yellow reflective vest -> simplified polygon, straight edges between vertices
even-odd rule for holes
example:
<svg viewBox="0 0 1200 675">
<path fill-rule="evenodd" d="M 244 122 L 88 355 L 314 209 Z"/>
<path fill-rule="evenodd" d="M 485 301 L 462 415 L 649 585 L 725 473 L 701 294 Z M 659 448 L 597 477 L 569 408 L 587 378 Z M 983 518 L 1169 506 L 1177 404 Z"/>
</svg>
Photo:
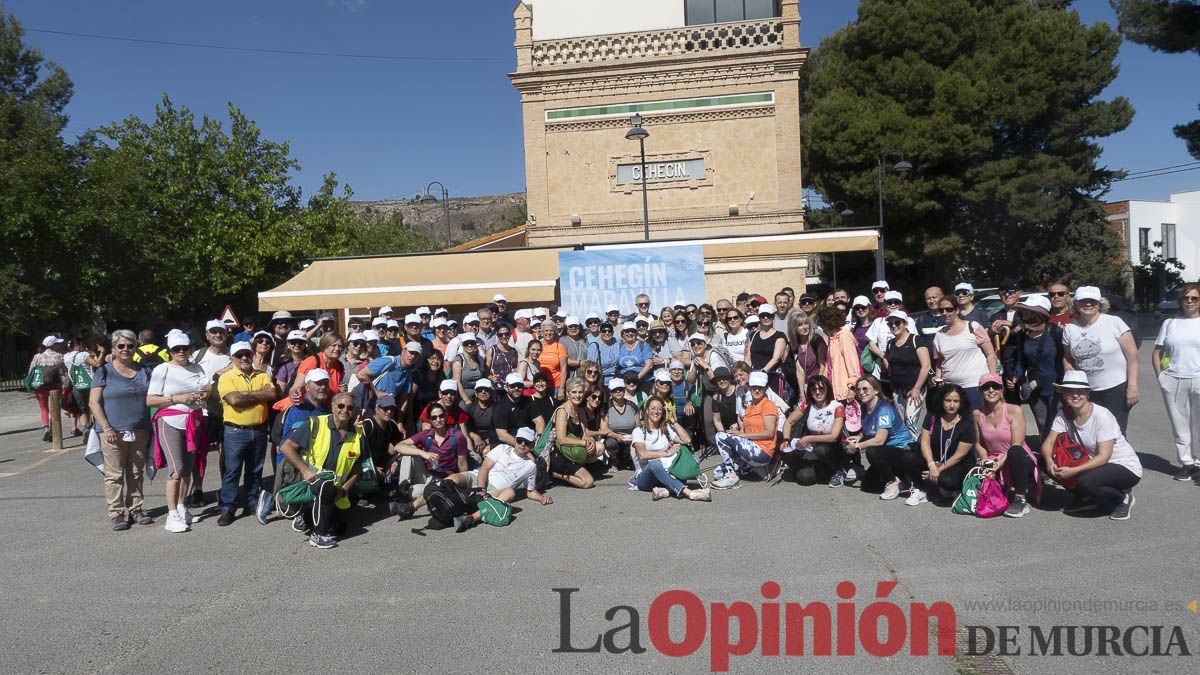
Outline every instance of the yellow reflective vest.
<svg viewBox="0 0 1200 675">
<path fill-rule="evenodd" d="M 326 460 L 334 444 L 334 433 L 330 425 L 331 415 L 327 414 L 308 418 L 310 444 L 303 459 L 317 471 L 324 470 Z M 363 450 L 363 439 L 361 429 L 356 426 L 341 441 L 337 450 L 338 454 L 334 471 L 334 482 L 339 488 L 343 486 L 361 458 Z M 347 509 L 351 506 L 348 497 L 344 496 L 335 502 L 335 506 L 340 509 Z"/>
</svg>

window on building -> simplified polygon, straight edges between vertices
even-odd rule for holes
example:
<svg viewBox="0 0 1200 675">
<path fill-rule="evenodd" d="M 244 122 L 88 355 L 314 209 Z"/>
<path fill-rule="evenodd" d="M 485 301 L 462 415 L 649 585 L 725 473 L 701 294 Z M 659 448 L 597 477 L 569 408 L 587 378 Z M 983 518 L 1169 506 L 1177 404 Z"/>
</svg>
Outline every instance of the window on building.
<svg viewBox="0 0 1200 675">
<path fill-rule="evenodd" d="M 1162 256 L 1165 258 L 1176 258 L 1176 225 L 1164 223 L 1162 226 Z"/>
<path fill-rule="evenodd" d="M 1143 263 L 1149 260 L 1152 253 L 1150 249 L 1150 228 L 1146 227 L 1141 227 L 1138 232 L 1138 252 L 1139 258 Z"/>
<path fill-rule="evenodd" d="M 694 25 L 770 18 L 780 16 L 779 0 L 686 0 L 685 9 L 686 13 L 685 20 L 687 25 Z"/>
</svg>

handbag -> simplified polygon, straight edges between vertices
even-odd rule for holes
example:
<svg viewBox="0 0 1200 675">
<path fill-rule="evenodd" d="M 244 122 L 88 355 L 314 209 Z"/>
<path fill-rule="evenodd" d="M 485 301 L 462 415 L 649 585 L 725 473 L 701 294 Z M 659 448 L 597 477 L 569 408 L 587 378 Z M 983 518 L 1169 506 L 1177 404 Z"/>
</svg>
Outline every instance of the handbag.
<svg viewBox="0 0 1200 675">
<path fill-rule="evenodd" d="M 862 370 L 864 374 L 870 374 L 874 372 L 876 368 L 876 358 L 873 352 L 870 351 L 870 345 L 864 347 L 859 356 Z"/>
<path fill-rule="evenodd" d="M 982 479 L 975 511 L 976 516 L 982 518 L 989 518 L 1002 515 L 1009 506 L 1009 502 L 1000 483 L 992 475 L 985 475 Z"/>
<path fill-rule="evenodd" d="M 976 507 L 982 482 L 985 472 L 983 468 L 976 466 L 971 469 L 964 479 L 961 491 L 952 506 L 952 512 L 961 515 L 975 515 Z"/>
<path fill-rule="evenodd" d="M 1090 461 L 1091 457 L 1086 448 L 1077 439 L 1077 431 L 1073 422 L 1069 421 L 1070 429 L 1068 434 L 1060 434 L 1056 437 L 1052 451 L 1054 462 L 1058 467 L 1075 467 Z M 1055 478 L 1065 489 L 1073 491 L 1077 488 L 1077 477 L 1062 478 Z"/>
<path fill-rule="evenodd" d="M 557 408 L 551 415 L 544 428 L 542 433 L 536 441 L 532 450 L 533 454 L 540 457 L 554 438 L 554 420 L 557 413 Z"/>
</svg>

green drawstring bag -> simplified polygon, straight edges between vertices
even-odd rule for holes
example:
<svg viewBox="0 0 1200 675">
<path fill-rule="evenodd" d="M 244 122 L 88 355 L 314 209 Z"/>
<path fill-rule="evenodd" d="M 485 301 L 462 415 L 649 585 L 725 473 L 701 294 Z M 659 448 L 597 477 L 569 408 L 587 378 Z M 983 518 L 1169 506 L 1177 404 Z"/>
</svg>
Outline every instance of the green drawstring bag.
<svg viewBox="0 0 1200 675">
<path fill-rule="evenodd" d="M 303 505 L 312 503 L 315 499 L 315 495 L 312 492 L 310 484 L 304 480 L 300 480 L 285 487 L 279 490 L 277 494 L 277 499 L 289 505 Z M 335 477 L 333 471 L 321 471 L 316 474 L 318 479 L 332 480 Z"/>
<path fill-rule="evenodd" d="M 478 508 L 482 522 L 495 527 L 503 527 L 510 524 L 513 510 L 511 505 L 489 496 L 478 504 Z"/>
<path fill-rule="evenodd" d="M 689 447 L 685 445 L 681 445 L 673 461 L 668 469 L 668 473 L 680 481 L 688 481 L 697 478 L 700 473 L 700 466 L 698 461 L 694 454 Z"/>
<path fill-rule="evenodd" d="M 981 467 L 975 467 L 970 470 L 963 483 L 961 492 L 955 500 L 952 506 L 952 512 L 961 515 L 975 515 L 977 502 L 985 473 Z"/>
<path fill-rule="evenodd" d="M 873 373 L 877 365 L 876 358 L 873 352 L 870 351 L 869 345 L 864 347 L 860 355 L 860 361 L 863 372 L 867 374 Z"/>
</svg>

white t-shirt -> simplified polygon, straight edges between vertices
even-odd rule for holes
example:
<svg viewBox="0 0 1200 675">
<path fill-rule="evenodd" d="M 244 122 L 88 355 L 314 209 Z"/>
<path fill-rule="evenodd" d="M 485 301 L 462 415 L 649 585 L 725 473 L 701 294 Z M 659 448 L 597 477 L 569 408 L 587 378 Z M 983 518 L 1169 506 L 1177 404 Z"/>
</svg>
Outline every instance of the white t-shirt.
<svg viewBox="0 0 1200 675">
<path fill-rule="evenodd" d="M 215 375 L 220 371 L 226 368 L 231 362 L 231 358 L 229 354 L 225 354 L 215 353 L 206 348 L 197 354 L 193 359 L 193 363 L 198 365 L 202 368 L 210 383 Z"/>
<path fill-rule="evenodd" d="M 1141 463 L 1132 447 L 1121 433 L 1118 422 L 1111 412 L 1102 406 L 1093 404 L 1092 412 L 1088 420 L 1082 425 L 1074 425 L 1079 436 L 1070 435 L 1071 438 L 1077 438 L 1078 442 L 1085 447 L 1091 457 L 1095 457 L 1099 443 L 1108 440 L 1114 440 L 1114 446 L 1109 462 L 1123 466 L 1140 478 L 1143 474 Z M 1067 433 L 1070 425 L 1060 411 L 1052 424 L 1052 430 L 1059 433 Z"/>
<path fill-rule="evenodd" d="M 840 401 L 834 400 L 823 407 L 810 406 L 806 426 L 807 435 L 825 435 L 831 433 L 836 419 L 844 417 L 844 406 Z"/>
<path fill-rule="evenodd" d="M 167 397 L 209 389 L 211 380 L 197 363 L 180 366 L 169 362 L 155 368 L 151 373 L 148 393 Z M 187 404 L 183 403 L 167 406 L 171 409 L 186 412 L 205 408 L 205 401 Z M 182 430 L 186 427 L 186 418 L 182 415 L 173 415 L 162 419 L 169 425 Z"/>
<path fill-rule="evenodd" d="M 64 355 L 63 360 L 65 368 L 69 374 L 73 367 L 78 366 L 84 368 L 90 374 L 94 373 L 94 368 L 86 363 L 89 353 L 86 351 L 72 351 Z"/>
<path fill-rule="evenodd" d="M 725 332 L 724 342 L 731 359 L 735 362 L 740 361 L 746 361 L 745 352 L 745 347 L 749 337 L 749 331 L 744 328 L 738 333 Z"/>
<path fill-rule="evenodd" d="M 1126 360 L 1119 342 L 1120 336 L 1130 331 L 1129 327 L 1121 318 L 1107 314 L 1100 314 L 1092 325 L 1084 327 L 1075 322 L 1067 324 L 1063 329 L 1063 344 L 1072 356 L 1076 368 L 1087 374 L 1090 387 L 1094 390 L 1105 390 L 1119 385 L 1127 380 Z"/>
<path fill-rule="evenodd" d="M 1156 346 L 1165 348 L 1165 352 L 1170 358 L 1170 364 L 1163 372 L 1173 377 L 1184 379 L 1200 378 L 1200 318 L 1183 319 L 1179 318 L 1166 319 L 1162 325 L 1155 341 Z"/>
<path fill-rule="evenodd" d="M 951 335 L 943 331 L 936 334 L 934 338 L 934 357 L 941 360 L 942 375 L 946 381 L 968 389 L 979 386 L 979 379 L 988 372 L 987 358 L 981 347 L 988 340 L 986 329 L 974 322 L 974 331 L 969 325 L 956 335 Z"/>
<path fill-rule="evenodd" d="M 643 443 L 646 452 L 665 452 L 672 442 L 678 442 L 678 437 L 673 427 L 668 426 L 665 433 L 659 430 L 652 430 L 646 431 L 643 427 L 639 426 L 632 431 L 632 440 L 633 444 Z M 648 461 L 659 461 L 664 467 L 669 468 L 676 455 L 666 458 L 657 458 Z"/>
<path fill-rule="evenodd" d="M 508 488 L 517 489 L 534 490 L 537 470 L 534 459 L 520 456 L 511 445 L 501 444 L 495 447 L 487 454 L 486 458 L 495 462 L 488 474 L 488 492 L 496 492 Z"/>
</svg>

